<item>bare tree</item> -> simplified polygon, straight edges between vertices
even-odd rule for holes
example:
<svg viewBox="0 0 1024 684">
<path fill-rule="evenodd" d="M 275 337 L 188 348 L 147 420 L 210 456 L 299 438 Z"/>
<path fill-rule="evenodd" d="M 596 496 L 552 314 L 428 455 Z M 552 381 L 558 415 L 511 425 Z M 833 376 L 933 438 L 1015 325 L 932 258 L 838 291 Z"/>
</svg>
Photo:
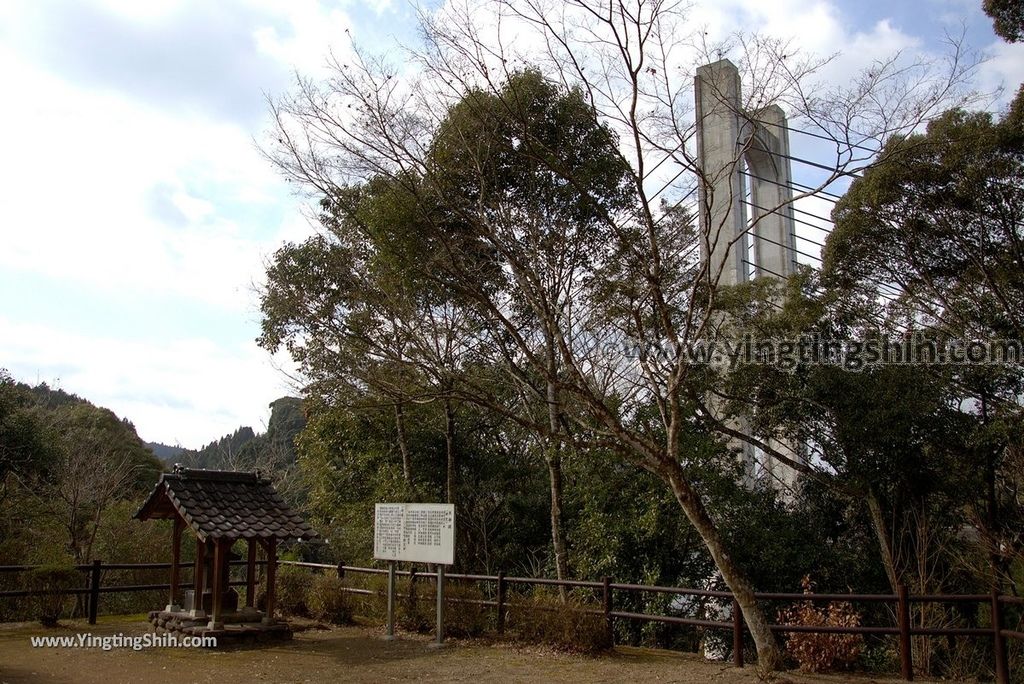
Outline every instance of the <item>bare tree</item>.
<svg viewBox="0 0 1024 684">
<path fill-rule="evenodd" d="M 117 453 L 110 447 L 91 441 L 68 436 L 64 441 L 54 469 L 51 483 L 46 485 L 44 494 L 52 516 L 60 523 L 67 535 L 68 548 L 76 564 L 83 564 L 91 560 L 92 548 L 105 511 L 135 479 L 139 470 L 128 454 Z"/>
</svg>

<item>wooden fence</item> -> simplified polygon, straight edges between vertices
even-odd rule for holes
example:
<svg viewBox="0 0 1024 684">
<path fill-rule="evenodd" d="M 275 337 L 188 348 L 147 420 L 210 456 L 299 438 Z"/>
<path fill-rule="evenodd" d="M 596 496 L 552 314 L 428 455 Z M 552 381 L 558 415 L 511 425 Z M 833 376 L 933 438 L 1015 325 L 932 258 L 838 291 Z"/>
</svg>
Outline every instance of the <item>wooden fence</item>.
<svg viewBox="0 0 1024 684">
<path fill-rule="evenodd" d="M 836 601 L 866 604 L 886 604 L 896 615 L 895 625 L 828 626 L 773 624 L 770 628 L 777 633 L 897 635 L 902 678 L 910 682 L 913 678 L 912 636 L 954 636 L 993 639 L 995 679 L 1001 684 L 1008 684 L 1010 679 L 1008 640 L 1024 640 L 1024 631 L 1007 628 L 1004 619 L 1007 605 L 1024 606 L 1024 598 L 997 594 L 913 595 L 902 585 L 896 594 L 756 593 L 758 601 L 826 603 Z M 596 581 L 509 576 L 500 572 L 496 575 L 445 573 L 448 580 L 493 584 L 493 598 L 473 602 L 495 608 L 498 633 L 504 633 L 508 606 L 508 591 L 511 586 L 547 586 L 594 590 L 601 596 L 601 609 L 592 612 L 603 615 L 611 642 L 615 620 L 655 622 L 724 631 L 732 635 L 734 666 L 744 666 L 743 648 L 745 625 L 737 603 L 731 592 L 678 587 L 617 583 L 606 577 Z M 731 603 L 731 620 L 714 620 L 616 610 L 615 592 L 639 594 L 657 594 L 714 599 Z M 101 595 L 107 593 L 170 590 L 170 584 L 103 585 L 101 579 L 105 570 L 170 570 L 172 563 L 107 563 L 97 560 L 90 564 L 75 567 L 85 575 L 85 585 L 65 592 L 74 595 L 85 595 L 89 624 L 95 624 Z M 988 604 L 991 618 L 989 627 L 922 627 L 911 624 L 911 604 Z M 336 572 L 340 578 L 346 574 L 387 575 L 386 569 L 280 560 L 281 565 Z M 414 582 L 435 580 L 436 575 L 409 570 L 396 572 Z M 0 598 L 26 597 L 38 593 L 26 590 L 0 590 Z M 26 572 L 39 566 L 0 566 L 0 574 Z M 359 594 L 376 594 L 372 590 L 347 587 L 346 591 Z M 231 586 L 245 585 L 245 580 L 232 580 Z M 231 565 L 245 565 L 245 560 L 237 560 Z M 462 599 L 448 598 L 453 603 Z M 183 589 L 191 584 L 182 582 Z"/>
</svg>

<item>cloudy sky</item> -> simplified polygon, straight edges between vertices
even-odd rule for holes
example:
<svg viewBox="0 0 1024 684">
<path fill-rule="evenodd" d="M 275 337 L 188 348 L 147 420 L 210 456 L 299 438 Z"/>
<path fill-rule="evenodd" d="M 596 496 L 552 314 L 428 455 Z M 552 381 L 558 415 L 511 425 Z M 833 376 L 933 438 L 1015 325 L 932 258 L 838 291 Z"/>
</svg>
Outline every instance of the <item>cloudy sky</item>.
<svg viewBox="0 0 1024 684">
<path fill-rule="evenodd" d="M 329 49 L 345 50 L 349 38 L 376 49 L 416 40 L 414 10 L 402 0 L 0 0 L 0 80 L 4 96 L 0 114 L 0 365 L 22 382 L 45 382 L 80 395 L 133 421 L 143 439 L 197 447 L 245 424 L 264 430 L 268 402 L 291 391 L 285 358 L 273 359 L 255 345 L 259 322 L 257 291 L 267 258 L 286 240 L 300 240 L 311 232 L 295 199 L 256 148 L 268 128 L 265 95 L 286 92 L 295 71 L 317 74 Z M 739 26 L 797 37 L 808 50 L 843 53 L 853 59 L 894 49 L 935 50 L 944 32 L 966 29 L 969 42 L 990 57 L 979 73 L 979 88 L 1006 86 L 1010 94 L 1024 78 L 1024 46 L 1007 46 L 996 38 L 977 0 L 706 0 L 702 15 L 716 31 Z"/>
</svg>

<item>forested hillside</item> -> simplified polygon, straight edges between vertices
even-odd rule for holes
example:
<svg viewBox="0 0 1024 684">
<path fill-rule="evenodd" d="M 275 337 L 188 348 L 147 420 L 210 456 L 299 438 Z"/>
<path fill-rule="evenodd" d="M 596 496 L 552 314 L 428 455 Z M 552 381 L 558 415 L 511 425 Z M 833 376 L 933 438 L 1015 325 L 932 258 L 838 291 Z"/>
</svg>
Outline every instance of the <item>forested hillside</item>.
<svg viewBox="0 0 1024 684">
<path fill-rule="evenodd" d="M 81 564 L 99 555 L 136 558 L 148 553 L 150 548 L 132 534 L 129 518 L 139 500 L 153 486 L 164 466 L 141 441 L 130 421 L 74 395 L 42 385 L 32 387 L 16 381 L 0 369 L 0 564 L 71 562 Z"/>
<path fill-rule="evenodd" d="M 185 451 L 185 448 L 180 446 L 174 446 L 156 442 L 145 442 L 145 444 L 154 454 L 157 458 L 166 463 L 169 462 L 173 463 L 180 454 Z"/>
<path fill-rule="evenodd" d="M 138 436 L 131 422 L 82 398 L 44 384 L 34 387 L 15 381 L 6 371 L 0 371 L 0 564 L 71 562 L 79 565 L 97 557 L 112 561 L 136 561 L 166 554 L 164 534 L 160 524 L 143 525 L 130 518 L 164 470 L 175 462 L 206 469 L 260 470 L 277 483 L 280 493 L 297 505 L 306 498 L 296 470 L 295 438 L 305 425 L 301 399 L 285 397 L 271 403 L 267 432 L 258 435 L 247 426 L 197 451 L 170 448 L 168 462 L 162 462 Z"/>
</svg>

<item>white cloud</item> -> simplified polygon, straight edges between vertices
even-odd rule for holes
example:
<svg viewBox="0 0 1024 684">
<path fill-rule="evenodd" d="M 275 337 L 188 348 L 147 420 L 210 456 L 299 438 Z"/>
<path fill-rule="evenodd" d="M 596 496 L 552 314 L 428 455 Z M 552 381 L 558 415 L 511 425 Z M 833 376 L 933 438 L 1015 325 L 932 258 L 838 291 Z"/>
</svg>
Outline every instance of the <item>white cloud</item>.
<svg viewBox="0 0 1024 684">
<path fill-rule="evenodd" d="M 1003 89 L 1001 95 L 993 105 L 997 107 L 1007 105 L 1017 93 L 1017 89 L 1024 80 L 1024 43 L 1016 43 L 1012 44 L 997 40 L 986 49 L 987 60 L 981 67 L 979 73 L 979 87 L 984 91 L 994 91 L 998 89 Z"/>
<path fill-rule="evenodd" d="M 161 82 L 144 91 L 104 70 L 119 68 L 116 63 L 98 61 L 100 71 L 82 74 L 33 45 L 33 33 L 56 23 L 57 5 L 13 2 L 0 7 L 0 20 L 22 32 L 0 31 L 0 72 L 10 104 L 0 109 L 0 127 L 6 132 L 4 163 L 0 168 L 4 200 L 0 215 L 0 269 L 47 281 L 50 292 L 66 288 L 100 293 L 111 313 L 108 334 L 96 337 L 58 318 L 60 307 L 24 288 L 2 293 L 34 311 L 35 323 L 0 318 L 0 363 L 24 381 L 60 379 L 61 386 L 134 421 L 144 438 L 198 446 L 248 423 L 259 430 L 267 415 L 266 403 L 287 392 L 284 376 L 273 369 L 269 356 L 254 344 L 257 303 L 252 284 L 262 281 L 266 259 L 285 239 L 300 240 L 311 232 L 296 199 L 255 147 L 263 132 L 245 113 L 254 107 L 241 101 L 206 108 L 207 94 L 200 93 L 186 106 L 160 95 Z M 255 0 L 236 16 L 247 21 L 253 49 L 281 66 L 267 75 L 265 90 L 279 92 L 287 84 L 278 78 L 292 69 L 314 69 L 351 24 L 343 11 L 310 1 L 284 3 Z M 132 2 L 105 0 L 79 11 L 157 35 L 164 24 L 187 25 L 196 2 Z M 150 299 L 176 309 L 175 321 L 187 320 L 189 309 L 222 311 L 218 330 L 166 328 L 166 311 L 153 309 L 148 320 L 121 321 L 115 314 L 123 303 Z M 263 109 L 261 86 L 250 84 L 238 92 Z M 184 91 L 209 85 L 191 82 L 166 85 Z M 205 46 L 224 51 L 244 47 L 244 43 Z M 150 59 L 176 60 L 176 54 Z"/>
<path fill-rule="evenodd" d="M 0 317 L 0 357 L 15 377 L 29 382 L 44 381 L 76 394 L 131 420 L 142 438 L 196 448 L 245 424 L 261 432 L 269 414 L 267 404 L 280 396 L 294 392 L 283 376 L 272 365 L 289 363 L 280 356 L 274 360 L 250 343 L 224 347 L 200 336 L 186 335 L 161 341 L 83 335 L 60 326 L 26 324 Z"/>
<path fill-rule="evenodd" d="M 350 46 L 351 21 L 346 12 L 340 9 L 325 9 L 324 5 L 316 0 L 290 0 L 284 5 L 274 0 L 256 0 L 255 4 L 269 12 L 273 11 L 280 12 L 282 7 L 287 7 L 287 13 L 284 18 L 288 26 L 288 33 L 283 33 L 273 26 L 259 26 L 253 33 L 257 45 L 261 51 L 273 57 L 280 62 L 305 74 L 310 75 L 320 72 L 331 49 L 344 54 Z M 384 11 L 382 6 L 377 12 Z M 381 3 L 386 6 L 388 1 Z"/>
</svg>

